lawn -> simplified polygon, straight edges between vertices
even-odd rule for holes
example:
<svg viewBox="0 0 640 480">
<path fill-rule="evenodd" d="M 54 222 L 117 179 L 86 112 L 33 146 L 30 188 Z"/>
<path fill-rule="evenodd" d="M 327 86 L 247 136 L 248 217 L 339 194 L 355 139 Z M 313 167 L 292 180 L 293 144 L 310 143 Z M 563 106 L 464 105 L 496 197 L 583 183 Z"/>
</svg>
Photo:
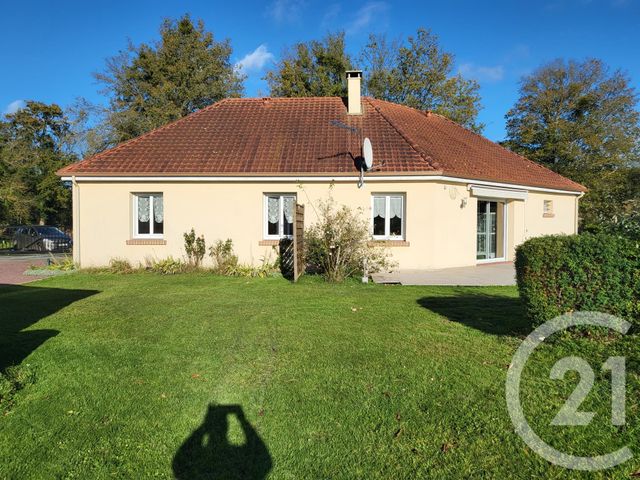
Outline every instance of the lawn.
<svg viewBox="0 0 640 480">
<path fill-rule="evenodd" d="M 163 276 L 148 274 L 75 274 L 19 286 L 0 287 L 0 371 L 16 363 L 35 372 L 35 382 L 18 392 L 0 420 L 0 478 L 258 478 L 283 479 L 353 478 L 594 478 L 626 478 L 640 466 L 637 458 L 610 471 L 587 475 L 554 467 L 528 449 L 514 431 L 507 414 L 504 387 L 507 368 L 522 336 L 528 332 L 515 287 L 471 288 L 379 286 L 354 283 L 329 285 L 308 276 L 295 286 L 280 278 L 257 279 L 225 278 L 202 274 Z M 539 350 L 523 381 L 522 401 L 531 424 L 547 442 L 577 455 L 605 453 L 627 444 L 639 452 L 637 344 L 611 339 L 605 345 L 588 340 L 563 340 Z M 552 428 L 548 424 L 577 382 L 575 376 L 562 383 L 548 378 L 549 367 L 565 353 L 579 354 L 595 362 L 621 351 L 635 359 L 628 368 L 627 427 L 613 427 L 607 423 L 608 395 L 607 376 L 597 374 L 596 386 L 581 408 L 598 412 L 592 426 Z"/>
</svg>

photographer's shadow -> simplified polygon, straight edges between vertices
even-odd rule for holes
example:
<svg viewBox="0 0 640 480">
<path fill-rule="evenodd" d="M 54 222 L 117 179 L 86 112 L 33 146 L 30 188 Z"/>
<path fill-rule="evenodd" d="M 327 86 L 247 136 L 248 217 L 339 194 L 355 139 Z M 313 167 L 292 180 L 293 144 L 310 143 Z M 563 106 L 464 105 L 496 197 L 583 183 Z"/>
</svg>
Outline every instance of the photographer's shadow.
<svg viewBox="0 0 640 480">
<path fill-rule="evenodd" d="M 194 431 L 178 450 L 173 459 L 173 469 L 175 477 L 180 480 L 193 479 L 264 479 L 272 467 L 272 460 L 266 446 L 255 430 L 246 419 L 242 408 L 238 405 L 210 405 L 202 425 Z M 231 445 L 228 438 L 229 420 L 230 416 L 236 416 L 246 440 L 243 445 Z"/>
</svg>

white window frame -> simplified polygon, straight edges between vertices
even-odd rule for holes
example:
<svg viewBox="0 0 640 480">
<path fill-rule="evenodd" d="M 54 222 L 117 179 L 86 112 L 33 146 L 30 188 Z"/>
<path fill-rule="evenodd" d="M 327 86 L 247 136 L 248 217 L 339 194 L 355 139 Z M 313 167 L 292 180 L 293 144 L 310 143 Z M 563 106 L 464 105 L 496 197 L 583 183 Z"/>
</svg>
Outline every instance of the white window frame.
<svg viewBox="0 0 640 480">
<path fill-rule="evenodd" d="M 544 199 L 543 202 L 543 216 L 550 217 L 554 216 L 554 203 L 552 199 Z"/>
<path fill-rule="evenodd" d="M 294 200 L 294 206 L 297 202 L 297 197 L 295 193 L 280 193 L 275 192 L 271 193 L 263 193 L 263 238 L 266 240 L 279 240 L 283 238 L 292 238 L 294 235 L 284 235 L 284 197 L 292 197 Z M 279 211 L 278 234 L 274 235 L 270 235 L 268 232 L 268 197 L 279 197 Z M 295 206 L 294 208 L 294 216 L 295 214 Z"/>
<path fill-rule="evenodd" d="M 138 192 L 133 194 L 133 212 L 132 216 L 133 222 L 133 238 L 152 239 L 160 239 L 164 238 L 164 233 L 159 233 L 154 233 L 154 208 L 153 201 L 154 197 L 162 197 L 163 201 L 163 211 L 164 209 L 164 196 L 162 192 Z M 138 228 L 138 201 L 140 196 L 148 196 L 150 199 L 150 233 L 139 233 Z M 163 220 L 163 232 L 164 232 L 164 220 L 166 216 Z"/>
<path fill-rule="evenodd" d="M 372 193 L 371 198 L 371 217 L 370 221 L 372 238 L 375 240 L 405 240 L 406 224 L 406 194 L 402 193 Z M 390 235 L 390 201 L 392 197 L 399 197 L 402 202 L 401 235 Z M 373 235 L 374 227 L 374 198 L 385 197 L 385 235 Z"/>
</svg>

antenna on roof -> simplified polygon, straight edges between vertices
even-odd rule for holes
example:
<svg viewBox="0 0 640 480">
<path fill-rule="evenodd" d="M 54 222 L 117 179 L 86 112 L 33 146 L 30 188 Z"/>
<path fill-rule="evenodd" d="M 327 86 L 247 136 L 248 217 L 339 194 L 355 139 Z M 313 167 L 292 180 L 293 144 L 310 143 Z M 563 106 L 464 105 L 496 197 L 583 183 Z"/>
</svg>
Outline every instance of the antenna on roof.
<svg viewBox="0 0 640 480">
<path fill-rule="evenodd" d="M 363 141 L 362 152 L 362 161 L 360 165 L 360 178 L 358 183 L 358 187 L 362 188 L 364 184 L 364 174 L 365 170 L 370 171 L 373 166 L 373 151 L 371 142 L 369 138 L 365 137 Z"/>
</svg>

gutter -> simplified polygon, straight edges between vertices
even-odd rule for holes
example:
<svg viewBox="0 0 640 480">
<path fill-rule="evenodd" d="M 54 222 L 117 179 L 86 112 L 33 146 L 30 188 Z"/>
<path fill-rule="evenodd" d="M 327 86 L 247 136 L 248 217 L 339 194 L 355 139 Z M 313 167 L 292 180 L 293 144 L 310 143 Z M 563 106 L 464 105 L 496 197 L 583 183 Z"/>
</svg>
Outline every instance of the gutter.
<svg viewBox="0 0 640 480">
<path fill-rule="evenodd" d="M 141 183 L 154 182 L 182 182 L 189 183 L 200 182 L 243 183 L 279 183 L 352 182 L 356 183 L 360 180 L 358 176 L 259 176 L 94 176 L 89 175 L 85 176 L 62 176 L 61 181 L 88 182 L 137 182 Z M 367 177 L 367 182 L 413 182 L 417 181 L 426 182 L 443 181 L 464 184 L 471 184 L 510 189 L 517 188 L 534 191 L 582 196 L 584 192 L 554 188 L 540 187 L 481 180 L 454 177 L 436 174 L 437 175 L 371 175 Z"/>
</svg>

